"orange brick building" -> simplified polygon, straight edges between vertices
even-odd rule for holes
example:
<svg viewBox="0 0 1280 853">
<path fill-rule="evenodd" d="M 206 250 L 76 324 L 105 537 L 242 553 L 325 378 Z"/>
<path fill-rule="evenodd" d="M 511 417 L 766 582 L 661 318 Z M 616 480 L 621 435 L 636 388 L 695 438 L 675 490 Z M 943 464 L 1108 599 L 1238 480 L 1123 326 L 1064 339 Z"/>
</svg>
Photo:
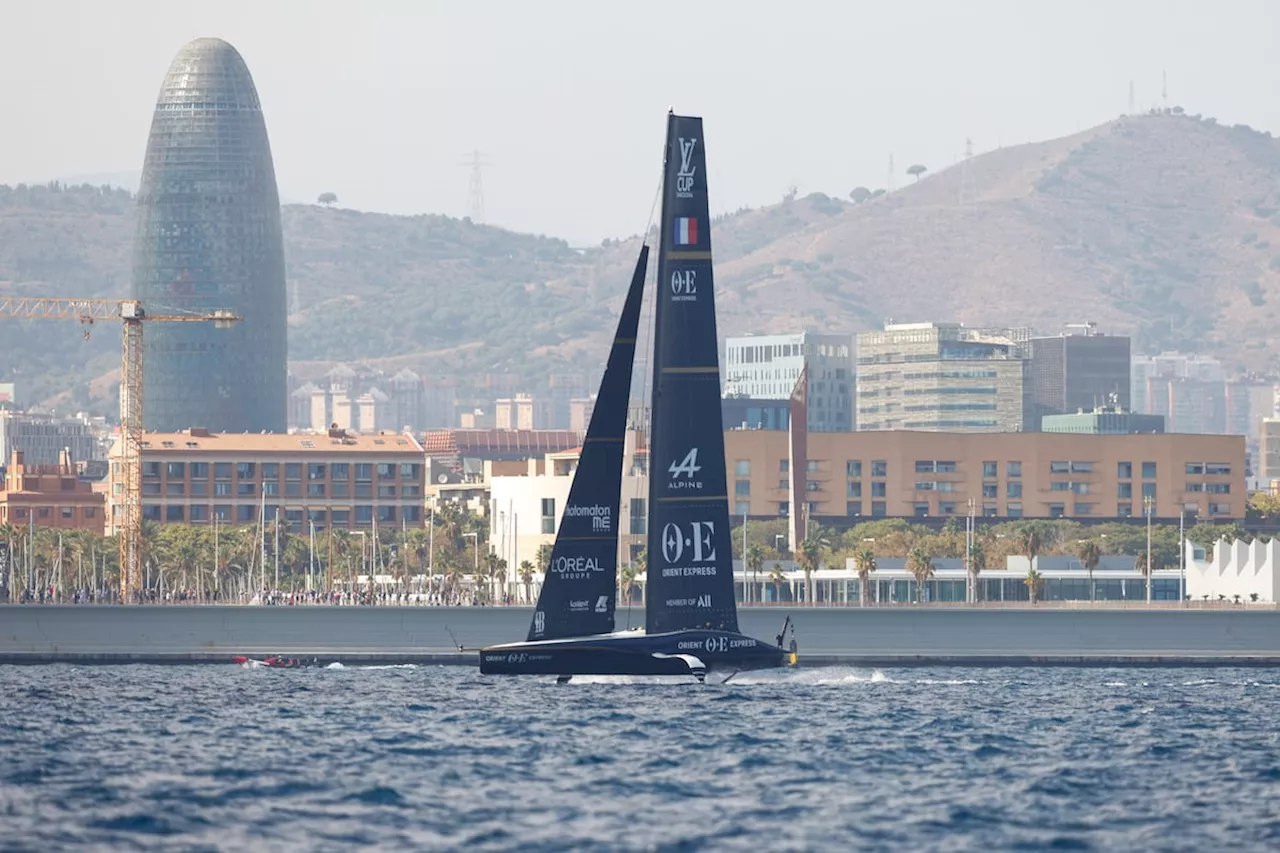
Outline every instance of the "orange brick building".
<svg viewBox="0 0 1280 853">
<path fill-rule="evenodd" d="M 25 465 L 22 451 L 14 451 L 5 476 L 4 487 L 0 492 L 0 522 L 23 527 L 33 524 L 38 527 L 65 529 L 82 529 L 102 533 L 105 527 L 105 495 L 93 489 L 92 485 L 79 479 L 69 451 L 63 450 L 57 465 Z"/>
</svg>

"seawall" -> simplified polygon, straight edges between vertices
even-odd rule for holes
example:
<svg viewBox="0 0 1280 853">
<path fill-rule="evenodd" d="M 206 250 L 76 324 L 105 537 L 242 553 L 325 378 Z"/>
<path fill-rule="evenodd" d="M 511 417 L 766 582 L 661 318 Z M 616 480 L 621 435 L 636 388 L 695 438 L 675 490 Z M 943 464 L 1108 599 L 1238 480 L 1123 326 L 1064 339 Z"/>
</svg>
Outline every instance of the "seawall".
<svg viewBox="0 0 1280 853">
<path fill-rule="evenodd" d="M 1280 610 L 1109 610 L 1026 608 L 765 608 L 745 608 L 740 615 L 742 632 L 770 642 L 789 614 L 795 624 L 802 665 L 840 664 L 870 666 L 947 665 L 1002 666 L 1235 665 L 1280 666 Z M 531 619 L 530 608 L 159 606 L 0 605 L 0 663 L 226 663 L 234 655 L 263 656 L 276 653 L 354 663 L 401 662 L 476 665 L 475 653 L 458 653 L 454 641 L 468 647 L 523 639 Z M 643 623 L 643 611 L 635 610 L 630 615 L 632 625 Z M 618 627 L 627 627 L 628 613 L 620 610 Z"/>
</svg>

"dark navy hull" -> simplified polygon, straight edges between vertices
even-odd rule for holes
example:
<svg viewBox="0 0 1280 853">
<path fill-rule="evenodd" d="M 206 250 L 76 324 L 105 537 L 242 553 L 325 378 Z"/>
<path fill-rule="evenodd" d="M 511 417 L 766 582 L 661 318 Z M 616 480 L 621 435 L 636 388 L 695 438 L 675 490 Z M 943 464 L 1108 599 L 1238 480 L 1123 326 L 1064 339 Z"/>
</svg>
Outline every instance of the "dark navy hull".
<svg viewBox="0 0 1280 853">
<path fill-rule="evenodd" d="M 559 640 L 502 644 L 480 649 L 480 671 L 485 674 L 524 675 L 697 675 L 713 671 L 730 672 L 781 667 L 795 662 L 792 654 L 780 647 L 733 632 L 694 629 L 648 635 L 641 631 L 625 632 Z"/>
</svg>

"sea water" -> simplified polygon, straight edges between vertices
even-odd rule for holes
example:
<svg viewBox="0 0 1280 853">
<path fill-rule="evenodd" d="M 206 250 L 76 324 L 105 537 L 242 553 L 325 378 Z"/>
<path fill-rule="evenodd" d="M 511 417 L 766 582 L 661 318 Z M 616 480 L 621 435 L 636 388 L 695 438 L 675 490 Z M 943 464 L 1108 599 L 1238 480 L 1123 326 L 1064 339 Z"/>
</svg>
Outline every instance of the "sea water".
<svg viewBox="0 0 1280 853">
<path fill-rule="evenodd" d="M 366 667 L 284 670 L 227 667 L 0 667 L 0 850 L 120 849 L 125 850 L 672 850 L 1263 850 L 1280 848 L 1280 672 L 1269 670 L 994 669 L 808 670 L 743 674 L 724 685 L 621 678 L 582 678 L 560 687 L 547 678 L 482 677 L 468 668 Z"/>
</svg>

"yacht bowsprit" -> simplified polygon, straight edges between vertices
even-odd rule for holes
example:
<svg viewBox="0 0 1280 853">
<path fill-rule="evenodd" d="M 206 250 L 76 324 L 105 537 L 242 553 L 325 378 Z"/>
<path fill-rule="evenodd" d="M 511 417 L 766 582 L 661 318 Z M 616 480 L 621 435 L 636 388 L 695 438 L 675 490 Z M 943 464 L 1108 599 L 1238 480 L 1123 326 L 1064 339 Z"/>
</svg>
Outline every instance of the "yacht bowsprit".
<svg viewBox="0 0 1280 853">
<path fill-rule="evenodd" d="M 654 329 L 645 628 L 614 632 L 618 539 L 616 523 L 621 496 L 623 442 L 649 247 L 640 252 L 527 640 L 480 649 L 480 670 L 487 674 L 554 674 L 563 682 L 574 675 L 693 675 L 702 680 L 709 671 L 733 672 L 796 664 L 795 636 L 785 649 L 789 618 L 774 644 L 739 633 L 732 565 L 705 155 L 701 118 L 668 115 Z"/>
</svg>

